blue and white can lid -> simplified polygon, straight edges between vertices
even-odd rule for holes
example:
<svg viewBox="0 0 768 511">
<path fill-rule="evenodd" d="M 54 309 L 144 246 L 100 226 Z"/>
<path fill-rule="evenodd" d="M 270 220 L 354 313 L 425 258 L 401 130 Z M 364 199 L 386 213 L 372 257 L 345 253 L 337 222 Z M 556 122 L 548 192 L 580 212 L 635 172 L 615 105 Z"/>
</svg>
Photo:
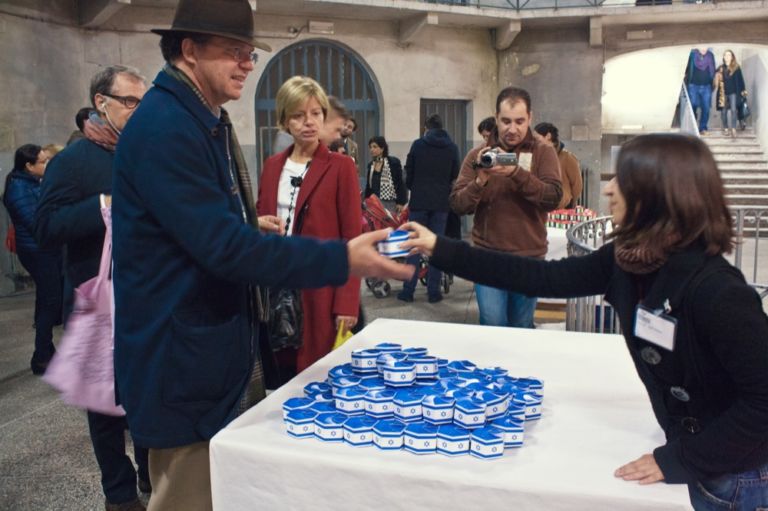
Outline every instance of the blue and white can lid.
<svg viewBox="0 0 768 511">
<path fill-rule="evenodd" d="M 318 413 L 314 411 L 310 410 L 293 410 L 287 414 L 286 419 L 291 422 L 295 422 L 299 423 L 304 422 L 311 422 L 317 417 Z"/>
<path fill-rule="evenodd" d="M 355 416 L 348 419 L 346 421 L 344 424 L 344 428 L 351 431 L 359 431 L 372 430 L 377 421 L 375 418 L 364 416 Z"/>
<path fill-rule="evenodd" d="M 404 431 L 404 434 L 419 437 L 423 437 L 428 436 L 436 437 L 437 433 L 437 427 L 421 422 L 420 422 L 407 425 Z"/>
<path fill-rule="evenodd" d="M 397 343 L 384 342 L 376 345 L 375 348 L 383 352 L 398 352 L 402 350 L 402 345 Z"/>
<path fill-rule="evenodd" d="M 315 423 L 325 427 L 341 427 L 349 419 L 347 415 L 335 412 L 330 413 L 324 413 L 318 414 L 315 418 Z"/>
<path fill-rule="evenodd" d="M 406 427 L 406 425 L 399 421 L 394 419 L 385 419 L 377 422 L 373 429 L 373 431 L 379 434 L 384 435 L 393 435 L 402 434 Z"/>
</svg>

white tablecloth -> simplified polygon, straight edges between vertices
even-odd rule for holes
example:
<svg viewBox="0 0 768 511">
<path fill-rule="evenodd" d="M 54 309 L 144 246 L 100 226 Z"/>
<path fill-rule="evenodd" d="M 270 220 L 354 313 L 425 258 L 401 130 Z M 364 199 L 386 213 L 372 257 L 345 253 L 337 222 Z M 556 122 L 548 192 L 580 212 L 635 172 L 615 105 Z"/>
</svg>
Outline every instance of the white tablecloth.
<svg viewBox="0 0 768 511">
<path fill-rule="evenodd" d="M 689 510 L 686 486 L 658 484 L 646 486 L 613 478 L 613 471 L 619 466 L 649 452 L 663 441 L 663 434 L 654 419 L 647 397 L 620 336 L 378 319 L 341 348 L 322 359 L 223 430 L 211 442 L 211 468 L 213 500 L 215 510 L 455 510 L 494 509 L 538 510 Z M 482 460 L 469 456 L 450 458 L 440 455 L 417 456 L 404 451 L 383 452 L 374 447 L 356 448 L 341 444 L 325 444 L 314 439 L 297 440 L 285 434 L 281 406 L 286 399 L 301 395 L 305 383 L 324 379 L 329 369 L 350 359 L 351 350 L 387 341 L 428 348 L 430 353 L 449 359 L 469 359 L 481 366 L 503 366 L 516 376 L 536 376 L 545 380 L 543 418 L 537 423 L 526 423 L 525 444 L 521 449 L 507 450 L 500 460 Z"/>
</svg>

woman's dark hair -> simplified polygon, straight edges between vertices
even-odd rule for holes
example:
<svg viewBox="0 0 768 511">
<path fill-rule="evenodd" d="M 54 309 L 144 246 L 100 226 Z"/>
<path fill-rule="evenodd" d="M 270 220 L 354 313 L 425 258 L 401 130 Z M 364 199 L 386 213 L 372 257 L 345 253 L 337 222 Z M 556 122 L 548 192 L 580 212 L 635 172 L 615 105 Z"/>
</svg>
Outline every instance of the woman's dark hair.
<svg viewBox="0 0 768 511">
<path fill-rule="evenodd" d="M 39 155 L 42 150 L 41 146 L 33 144 L 26 144 L 21 146 L 15 151 L 14 160 L 14 170 L 26 172 L 26 163 L 36 163 Z M 8 188 L 13 174 L 9 172 L 6 177 L 3 195 L 7 194 Z"/>
<path fill-rule="evenodd" d="M 558 128 L 554 125 L 547 122 L 543 122 L 536 125 L 534 129 L 535 132 L 542 136 L 549 134 L 552 142 L 556 147 L 559 143 L 559 132 Z"/>
<path fill-rule="evenodd" d="M 628 247 L 640 246 L 659 256 L 685 248 L 695 242 L 703 243 L 707 253 L 713 255 L 731 252 L 734 245 L 734 234 L 731 215 L 726 204 L 722 180 L 713 156 L 706 144 L 698 138 L 677 134 L 650 134 L 637 137 L 623 144 L 618 155 L 616 176 L 618 187 L 626 202 L 626 213 L 622 224 L 611 233 L 616 242 Z"/>
<path fill-rule="evenodd" d="M 496 126 L 496 122 L 494 117 L 487 117 L 480 122 L 477 127 L 478 133 L 482 134 L 485 131 L 489 132 L 493 132 L 493 131 Z"/>
<path fill-rule="evenodd" d="M 526 105 L 526 113 L 530 114 L 531 110 L 531 99 L 530 95 L 526 90 L 519 88 L 510 86 L 502 90 L 497 97 L 496 102 L 496 113 L 497 115 L 500 111 L 501 102 L 508 101 L 512 104 L 521 101 Z"/>
<path fill-rule="evenodd" d="M 42 149 L 41 146 L 33 144 L 26 144 L 21 146 L 16 150 L 14 158 L 14 169 L 18 171 L 26 171 L 26 164 L 28 163 L 35 164 Z"/>
<path fill-rule="evenodd" d="M 166 62 L 172 63 L 182 56 L 182 43 L 184 39 L 189 38 L 195 43 L 199 45 L 205 44 L 210 40 L 212 36 L 205 34 L 189 32 L 169 32 L 163 34 L 160 41 L 160 47 L 162 55 Z"/>
<path fill-rule="evenodd" d="M 373 136 L 368 142 L 369 147 L 371 143 L 374 143 L 382 149 L 382 157 L 388 157 L 388 144 L 383 136 Z"/>
</svg>

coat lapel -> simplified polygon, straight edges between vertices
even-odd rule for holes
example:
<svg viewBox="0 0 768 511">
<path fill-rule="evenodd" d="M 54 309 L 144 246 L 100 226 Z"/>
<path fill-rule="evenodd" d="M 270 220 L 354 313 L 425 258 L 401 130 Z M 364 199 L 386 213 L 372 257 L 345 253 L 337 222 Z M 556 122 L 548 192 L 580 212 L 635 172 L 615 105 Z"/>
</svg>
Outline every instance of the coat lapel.
<svg viewBox="0 0 768 511">
<path fill-rule="evenodd" d="M 330 154 L 326 146 L 321 143 L 316 150 L 313 156 L 310 167 L 305 176 L 299 191 L 295 210 L 297 215 L 303 210 L 309 197 L 311 197 L 313 191 L 317 187 L 328 170 L 330 165 Z"/>
</svg>

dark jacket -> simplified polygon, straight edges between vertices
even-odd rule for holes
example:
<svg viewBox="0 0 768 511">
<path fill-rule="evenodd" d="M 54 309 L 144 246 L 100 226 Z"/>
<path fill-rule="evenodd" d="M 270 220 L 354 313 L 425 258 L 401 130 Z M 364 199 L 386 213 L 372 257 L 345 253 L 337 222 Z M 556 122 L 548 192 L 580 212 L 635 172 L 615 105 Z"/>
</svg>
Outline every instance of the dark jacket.
<svg viewBox="0 0 768 511">
<path fill-rule="evenodd" d="M 474 248 L 466 244 L 440 237 L 430 262 L 439 268 L 479 283 L 508 289 L 534 296 L 561 298 L 604 294 L 619 315 L 627 345 L 639 375 L 648 392 L 655 415 L 667 438 L 666 444 L 655 449 L 653 453 L 667 483 L 689 483 L 706 478 L 754 469 L 768 462 L 768 323 L 758 294 L 747 285 L 741 273 L 719 256 L 707 256 L 699 246 L 672 255 L 657 273 L 642 277 L 625 272 L 615 264 L 613 243 L 609 243 L 590 255 L 553 261 L 542 261 Z M 670 315 L 678 320 L 674 348 L 671 352 L 636 337 L 632 334 L 636 307 L 639 302 L 652 309 L 661 309 L 668 298 L 671 306 Z"/>
<path fill-rule="evenodd" d="M 296 288 L 341 285 L 348 277 L 346 245 L 338 241 L 321 242 L 297 237 L 264 236 L 244 221 L 232 165 L 231 124 L 222 122 L 207 109 L 188 86 L 161 71 L 123 132 L 116 152 L 113 197 L 113 240 L 115 307 L 115 368 L 118 398 L 126 410 L 131 433 L 138 444 L 151 448 L 168 448 L 208 440 L 234 418 L 259 351 L 258 331 L 249 306 L 249 284 Z"/>
<path fill-rule="evenodd" d="M 75 287 L 98 274 L 105 229 L 100 209 L 99 194 L 111 194 L 113 153 L 85 138 L 67 147 L 49 162 L 42 184 L 40 200 L 35 219 L 35 236 L 42 248 L 57 248 L 66 246 L 65 272 L 71 285 Z"/>
<path fill-rule="evenodd" d="M 441 129 L 432 129 L 420 138 L 414 141 L 408 154 L 405 167 L 406 175 L 406 184 L 411 193 L 409 204 L 410 210 L 449 211 L 450 207 L 448 199 L 453 182 L 458 175 L 460 162 L 460 158 L 457 146 L 451 140 L 447 132 Z"/>
<path fill-rule="evenodd" d="M 34 218 L 40 196 L 40 179 L 25 171 L 13 169 L 7 179 L 3 199 L 4 204 L 9 214 L 16 231 L 16 242 L 17 250 L 36 252 L 40 249 L 34 237 Z"/>
<path fill-rule="evenodd" d="M 395 202 L 399 205 L 405 205 L 408 201 L 408 193 L 403 178 L 403 172 L 402 165 L 399 159 L 393 156 L 387 156 L 389 167 L 396 196 Z M 375 161 L 370 161 L 366 168 L 366 186 L 364 196 L 366 198 L 373 194 L 378 195 L 381 199 L 381 180 L 382 172 L 375 172 L 374 167 Z"/>
</svg>

